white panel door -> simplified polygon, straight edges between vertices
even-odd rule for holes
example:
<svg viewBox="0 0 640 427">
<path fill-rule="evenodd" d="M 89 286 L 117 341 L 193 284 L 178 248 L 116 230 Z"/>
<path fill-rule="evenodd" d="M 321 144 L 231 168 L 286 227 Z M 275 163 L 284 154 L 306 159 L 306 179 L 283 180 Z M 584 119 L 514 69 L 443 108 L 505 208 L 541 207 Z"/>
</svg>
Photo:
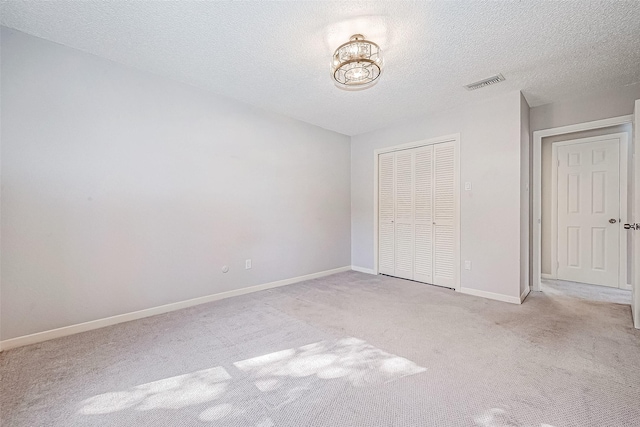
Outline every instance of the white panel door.
<svg viewBox="0 0 640 427">
<path fill-rule="evenodd" d="M 396 151 L 395 160 L 395 255 L 394 276 L 413 280 L 414 258 L 414 186 L 413 182 L 414 170 L 414 155 L 413 150 Z"/>
<path fill-rule="evenodd" d="M 558 264 L 557 279 L 615 287 L 619 287 L 619 251 L 620 227 L 618 222 L 620 218 L 619 139 L 605 139 L 601 141 L 558 146 L 557 150 L 558 164 L 557 183 L 558 237 Z"/>
<path fill-rule="evenodd" d="M 434 189 L 433 180 L 433 145 L 417 148 L 414 155 L 415 163 L 414 171 L 415 191 L 414 232 L 414 280 L 427 283 L 433 283 L 433 255 L 434 251 L 433 228 L 433 193 Z"/>
<path fill-rule="evenodd" d="M 434 216 L 433 220 L 434 234 L 434 243 L 433 284 L 453 288 L 455 287 L 456 271 L 455 220 L 456 207 L 455 192 L 455 147 L 453 141 L 434 145 L 433 157 L 434 183 Z"/>
<path fill-rule="evenodd" d="M 395 271 L 395 245 L 394 240 L 395 230 L 394 226 L 395 212 L 394 179 L 394 161 L 395 157 L 394 153 L 387 153 L 379 156 L 378 186 L 379 188 L 379 228 L 378 232 L 379 248 L 379 272 L 383 274 L 394 275 Z"/>
</svg>

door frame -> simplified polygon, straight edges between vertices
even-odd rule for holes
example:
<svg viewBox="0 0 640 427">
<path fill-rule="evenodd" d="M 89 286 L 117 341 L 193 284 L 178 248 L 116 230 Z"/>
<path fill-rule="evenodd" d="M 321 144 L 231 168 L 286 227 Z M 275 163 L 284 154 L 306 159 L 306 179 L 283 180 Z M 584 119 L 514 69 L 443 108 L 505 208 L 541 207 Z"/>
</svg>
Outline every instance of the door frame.
<svg viewBox="0 0 640 427">
<path fill-rule="evenodd" d="M 632 117 L 633 164 L 634 192 L 634 207 L 631 220 L 635 223 L 640 223 L 640 127 L 640 100 L 636 100 Z M 640 230 L 631 231 L 626 229 L 627 234 L 631 233 L 633 241 L 633 250 L 635 262 L 632 265 L 632 275 L 634 276 L 632 292 L 632 304 L 631 304 L 634 327 L 640 330 Z"/>
<path fill-rule="evenodd" d="M 455 247 L 454 249 L 455 261 L 454 269 L 455 273 L 455 290 L 460 292 L 460 134 L 456 133 L 439 137 L 386 147 L 374 150 L 374 192 L 373 196 L 374 224 L 374 239 L 373 243 L 374 251 L 374 257 L 373 274 L 379 275 L 378 256 L 379 249 L 378 228 L 378 209 L 379 157 L 381 154 L 448 142 L 453 142 L 454 148 L 454 199 L 456 203 L 454 211 L 455 237 L 454 236 Z"/>
<path fill-rule="evenodd" d="M 625 124 L 632 123 L 633 119 L 633 115 L 627 115 L 559 127 L 535 131 L 533 133 L 533 211 L 531 252 L 532 254 L 532 291 L 540 291 L 541 269 L 541 177 L 542 139 L 547 137 L 577 132 L 605 128 Z"/>
<path fill-rule="evenodd" d="M 551 260 L 552 264 L 551 279 L 557 279 L 558 228 L 557 227 L 558 220 L 557 191 L 557 174 L 558 170 L 556 165 L 558 160 L 557 153 L 558 147 L 563 146 L 588 143 L 608 139 L 619 139 L 619 217 L 615 219 L 618 220 L 619 237 L 618 289 L 631 290 L 631 285 L 628 280 L 627 269 L 628 254 L 627 251 L 627 235 L 621 227 L 624 222 L 622 218 L 628 214 L 628 134 L 624 132 L 617 133 L 607 134 L 598 136 L 581 138 L 563 141 L 552 142 L 552 161 L 551 198 Z"/>
</svg>

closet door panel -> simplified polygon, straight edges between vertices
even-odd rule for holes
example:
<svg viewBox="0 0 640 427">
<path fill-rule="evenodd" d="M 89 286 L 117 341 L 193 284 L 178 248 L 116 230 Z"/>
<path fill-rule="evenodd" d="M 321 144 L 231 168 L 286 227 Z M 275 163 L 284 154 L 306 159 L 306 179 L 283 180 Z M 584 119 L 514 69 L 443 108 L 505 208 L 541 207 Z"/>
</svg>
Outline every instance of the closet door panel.
<svg viewBox="0 0 640 427">
<path fill-rule="evenodd" d="M 414 236 L 413 227 L 414 205 L 413 173 L 414 169 L 413 153 L 411 149 L 404 151 L 400 151 L 395 153 L 395 267 L 395 276 L 408 279 L 413 279 L 414 259 Z"/>
<path fill-rule="evenodd" d="M 379 181 L 378 185 L 379 189 L 379 229 L 378 233 L 379 255 L 378 257 L 379 273 L 383 274 L 394 275 L 395 255 L 395 231 L 394 220 L 395 216 L 394 179 L 394 153 L 387 153 L 379 156 Z"/>
<path fill-rule="evenodd" d="M 429 283 L 433 283 L 433 248 L 434 244 L 433 231 L 433 145 L 417 148 L 414 155 L 415 163 L 414 182 L 415 193 L 414 240 L 414 280 Z"/>
<path fill-rule="evenodd" d="M 434 195 L 434 260 L 433 283 L 440 286 L 455 287 L 455 271 L 456 265 L 455 252 L 456 248 L 455 237 L 455 148 L 453 143 L 443 143 L 434 145 L 434 182 L 435 186 Z"/>
</svg>

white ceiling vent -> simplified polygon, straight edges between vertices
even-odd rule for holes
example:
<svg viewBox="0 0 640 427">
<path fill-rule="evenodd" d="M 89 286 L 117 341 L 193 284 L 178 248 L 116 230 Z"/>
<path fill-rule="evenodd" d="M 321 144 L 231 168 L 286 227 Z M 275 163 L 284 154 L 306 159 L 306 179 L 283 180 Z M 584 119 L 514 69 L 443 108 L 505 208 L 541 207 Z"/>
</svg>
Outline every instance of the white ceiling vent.
<svg viewBox="0 0 640 427">
<path fill-rule="evenodd" d="M 472 83 L 464 86 L 469 91 L 478 89 L 491 85 L 504 81 L 506 79 L 501 75 L 503 74 L 499 74 L 482 80 L 477 82 Z"/>
</svg>

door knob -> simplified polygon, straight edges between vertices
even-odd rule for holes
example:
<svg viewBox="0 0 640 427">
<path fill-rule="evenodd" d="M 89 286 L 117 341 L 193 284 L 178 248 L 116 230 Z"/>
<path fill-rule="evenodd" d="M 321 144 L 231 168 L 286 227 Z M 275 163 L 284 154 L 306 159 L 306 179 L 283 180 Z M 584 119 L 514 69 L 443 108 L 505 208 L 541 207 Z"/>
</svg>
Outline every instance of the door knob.
<svg viewBox="0 0 640 427">
<path fill-rule="evenodd" d="M 636 230 L 640 230 L 640 223 L 636 223 L 634 224 L 624 224 L 624 229 L 628 229 L 627 230 L 631 229 Z"/>
<path fill-rule="evenodd" d="M 613 218 L 609 220 L 609 223 L 614 224 L 617 222 L 615 218 L 614 220 Z"/>
</svg>

